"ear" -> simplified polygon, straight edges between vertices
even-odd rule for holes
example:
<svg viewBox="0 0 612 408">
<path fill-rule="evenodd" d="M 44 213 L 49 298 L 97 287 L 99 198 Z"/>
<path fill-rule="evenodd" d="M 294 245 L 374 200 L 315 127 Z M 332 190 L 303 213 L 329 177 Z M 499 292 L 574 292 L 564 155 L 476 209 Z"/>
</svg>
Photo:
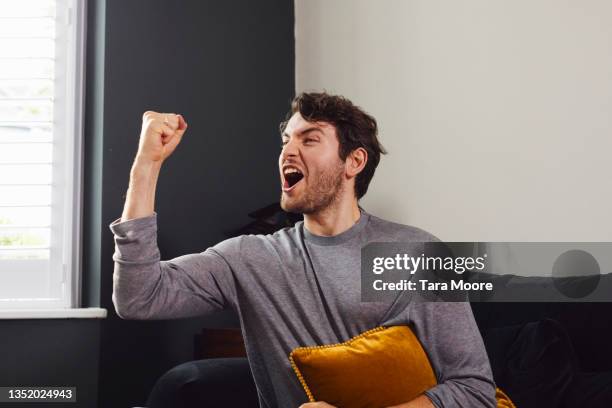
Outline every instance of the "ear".
<svg viewBox="0 0 612 408">
<path fill-rule="evenodd" d="M 367 152 L 364 148 L 360 147 L 351 152 L 347 157 L 346 162 L 346 174 L 348 178 L 352 178 L 356 176 L 362 171 L 365 166 L 367 162 L 368 156 Z"/>
</svg>

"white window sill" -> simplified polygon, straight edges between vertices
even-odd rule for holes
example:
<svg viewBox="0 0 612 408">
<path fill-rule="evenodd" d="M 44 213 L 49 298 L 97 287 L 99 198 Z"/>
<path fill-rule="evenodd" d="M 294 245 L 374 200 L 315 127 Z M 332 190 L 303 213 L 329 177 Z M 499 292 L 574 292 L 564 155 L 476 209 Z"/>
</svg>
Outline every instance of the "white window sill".
<svg viewBox="0 0 612 408">
<path fill-rule="evenodd" d="M 107 310 L 103 308 L 75 308 L 73 309 L 8 309 L 4 310 L 0 309 L 0 319 L 63 319 L 102 319 L 107 317 Z"/>
</svg>

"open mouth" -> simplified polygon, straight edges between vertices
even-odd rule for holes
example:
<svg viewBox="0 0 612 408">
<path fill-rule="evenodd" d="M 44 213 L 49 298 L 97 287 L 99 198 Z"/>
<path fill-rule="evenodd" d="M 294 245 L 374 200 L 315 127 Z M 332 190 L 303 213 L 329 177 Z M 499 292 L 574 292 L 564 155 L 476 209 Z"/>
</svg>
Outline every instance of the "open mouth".
<svg viewBox="0 0 612 408">
<path fill-rule="evenodd" d="M 292 167 L 285 168 L 283 173 L 284 177 L 283 190 L 287 191 L 293 189 L 294 186 L 301 181 L 304 177 L 300 170 Z"/>
</svg>

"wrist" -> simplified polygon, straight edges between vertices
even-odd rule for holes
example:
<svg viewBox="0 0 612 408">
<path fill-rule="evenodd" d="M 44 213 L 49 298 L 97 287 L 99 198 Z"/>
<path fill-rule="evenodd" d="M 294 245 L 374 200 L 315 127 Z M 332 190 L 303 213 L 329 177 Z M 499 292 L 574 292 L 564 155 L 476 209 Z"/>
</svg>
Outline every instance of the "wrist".
<svg viewBox="0 0 612 408">
<path fill-rule="evenodd" d="M 160 171 L 162 164 L 162 160 L 156 161 L 152 160 L 139 155 L 137 155 L 132 166 L 131 173 L 131 177 L 138 176 L 147 177 L 156 176 Z"/>
</svg>

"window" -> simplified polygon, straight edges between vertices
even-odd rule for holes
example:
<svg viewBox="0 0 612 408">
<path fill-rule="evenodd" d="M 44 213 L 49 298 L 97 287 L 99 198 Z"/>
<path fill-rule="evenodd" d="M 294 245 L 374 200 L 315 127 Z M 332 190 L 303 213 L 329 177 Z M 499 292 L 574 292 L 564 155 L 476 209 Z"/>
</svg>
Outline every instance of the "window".
<svg viewBox="0 0 612 408">
<path fill-rule="evenodd" d="M 77 307 L 79 302 L 80 228 L 81 200 L 81 148 L 82 134 L 85 1 L 80 0 L 21 0 L 4 2 L 0 8 L 0 309 L 68 308 Z"/>
</svg>

